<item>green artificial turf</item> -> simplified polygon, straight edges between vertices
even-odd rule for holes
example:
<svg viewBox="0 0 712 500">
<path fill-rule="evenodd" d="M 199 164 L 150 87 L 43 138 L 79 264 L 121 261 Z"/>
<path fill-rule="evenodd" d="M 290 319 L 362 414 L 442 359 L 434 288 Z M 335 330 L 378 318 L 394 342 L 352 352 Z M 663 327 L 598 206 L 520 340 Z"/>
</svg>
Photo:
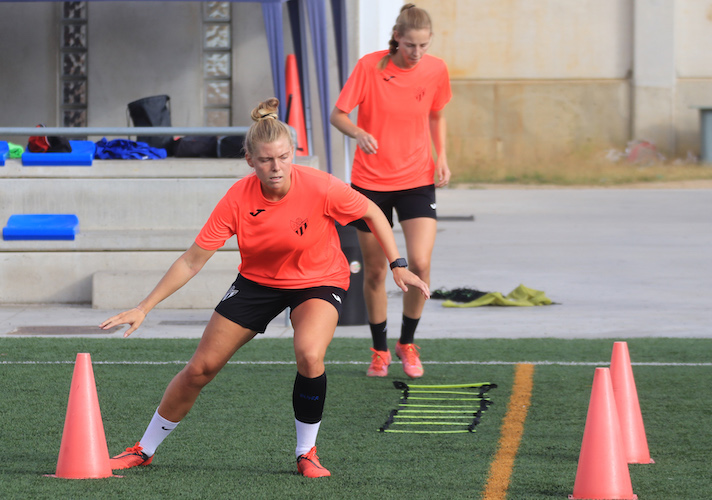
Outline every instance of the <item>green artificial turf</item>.
<svg viewBox="0 0 712 500">
<path fill-rule="evenodd" d="M 5 498 L 126 498 L 133 496 L 156 498 L 429 498 L 481 498 L 497 448 L 502 420 L 506 414 L 516 362 L 535 362 L 533 393 L 511 479 L 508 499 L 561 499 L 572 493 L 595 367 L 609 363 L 613 340 L 524 339 L 520 340 L 419 340 L 427 374 L 415 383 L 440 384 L 491 382 L 499 386 L 487 393 L 494 403 L 484 414 L 474 433 L 433 435 L 384 433 L 378 431 L 402 394 L 392 385 L 394 380 L 408 381 L 396 361 L 385 380 L 365 377 L 369 353 L 367 340 L 335 339 L 327 355 L 328 392 L 325 413 L 317 444 L 322 464 L 331 470 L 332 477 L 312 481 L 295 474 L 295 437 L 291 399 L 295 369 L 291 342 L 286 339 L 258 339 L 245 346 L 202 393 L 190 414 L 160 447 L 151 466 L 123 471 L 123 478 L 71 480 L 44 477 L 55 472 L 76 353 L 90 352 L 109 453 L 114 454 L 139 440 L 158 403 L 166 385 L 190 357 L 198 340 L 136 339 L 90 339 L 0 338 L 0 442 L 4 446 L 0 469 L 0 497 Z M 708 472 L 712 437 L 708 430 L 712 393 L 712 344 L 703 339 L 631 339 L 628 344 L 651 455 L 656 464 L 629 466 L 633 490 L 641 499 L 708 498 L 712 481 Z"/>
</svg>

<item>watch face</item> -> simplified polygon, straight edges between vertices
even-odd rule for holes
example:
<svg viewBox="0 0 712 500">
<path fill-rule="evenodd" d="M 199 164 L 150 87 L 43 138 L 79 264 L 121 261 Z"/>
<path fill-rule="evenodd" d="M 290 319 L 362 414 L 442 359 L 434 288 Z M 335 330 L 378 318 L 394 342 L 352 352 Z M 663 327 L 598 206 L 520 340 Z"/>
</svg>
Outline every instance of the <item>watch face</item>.
<svg viewBox="0 0 712 500">
<path fill-rule="evenodd" d="M 398 258 L 390 264 L 390 268 L 393 269 L 396 267 L 407 267 L 407 262 L 405 258 Z"/>
</svg>

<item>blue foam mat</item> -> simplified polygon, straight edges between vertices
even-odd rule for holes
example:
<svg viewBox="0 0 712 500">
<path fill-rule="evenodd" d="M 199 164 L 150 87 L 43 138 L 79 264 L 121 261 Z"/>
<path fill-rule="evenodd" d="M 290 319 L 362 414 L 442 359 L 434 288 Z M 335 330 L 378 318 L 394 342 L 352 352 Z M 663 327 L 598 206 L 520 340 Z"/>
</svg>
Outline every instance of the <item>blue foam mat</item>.
<svg viewBox="0 0 712 500">
<path fill-rule="evenodd" d="M 9 144 L 5 141 L 0 141 L 0 166 L 4 166 L 6 157 L 9 155 Z"/>
<path fill-rule="evenodd" d="M 72 152 L 62 153 L 38 153 L 26 152 L 22 154 L 22 158 L 23 166 L 92 166 L 96 148 L 96 144 L 91 141 L 84 141 L 70 140 L 69 142 L 72 148 Z"/>
<path fill-rule="evenodd" d="M 78 216 L 71 214 L 16 214 L 10 216 L 6 225 L 3 229 L 3 240 L 74 240 L 79 228 Z"/>
</svg>

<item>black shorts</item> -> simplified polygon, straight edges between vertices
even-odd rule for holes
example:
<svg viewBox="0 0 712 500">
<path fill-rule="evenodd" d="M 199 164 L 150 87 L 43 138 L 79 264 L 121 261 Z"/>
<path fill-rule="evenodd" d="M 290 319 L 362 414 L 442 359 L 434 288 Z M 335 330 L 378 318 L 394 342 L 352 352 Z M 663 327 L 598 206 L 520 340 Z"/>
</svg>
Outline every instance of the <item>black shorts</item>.
<svg viewBox="0 0 712 500">
<path fill-rule="evenodd" d="M 423 217 L 437 219 L 435 195 L 435 184 L 421 187 L 397 191 L 373 191 L 364 189 L 352 184 L 353 188 L 364 195 L 372 201 L 384 212 L 392 228 L 393 224 L 393 209 L 397 213 L 399 221 Z M 371 232 L 363 219 L 359 219 L 348 224 L 364 232 Z"/>
<path fill-rule="evenodd" d="M 288 307 L 292 310 L 307 300 L 314 298 L 322 299 L 332 304 L 340 315 L 347 291 L 339 287 L 321 286 L 302 289 L 282 289 L 263 286 L 239 275 L 215 309 L 218 314 L 239 325 L 259 333 L 264 333 L 268 324 L 278 315 Z"/>
</svg>

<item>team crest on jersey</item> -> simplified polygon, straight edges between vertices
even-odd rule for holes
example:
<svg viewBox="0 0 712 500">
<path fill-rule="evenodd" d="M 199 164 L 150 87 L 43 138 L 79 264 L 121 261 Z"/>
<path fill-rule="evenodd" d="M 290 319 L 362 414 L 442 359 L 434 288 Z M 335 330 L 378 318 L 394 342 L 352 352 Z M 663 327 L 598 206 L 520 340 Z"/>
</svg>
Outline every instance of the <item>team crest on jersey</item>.
<svg viewBox="0 0 712 500">
<path fill-rule="evenodd" d="M 423 87 L 417 87 L 415 90 L 415 96 L 416 100 L 420 102 L 424 97 L 427 90 Z"/>
<path fill-rule="evenodd" d="M 290 222 L 292 230 L 294 230 L 297 235 L 302 236 L 305 232 L 307 228 L 308 224 L 308 219 L 297 218 L 296 220 L 291 220 Z"/>
</svg>

